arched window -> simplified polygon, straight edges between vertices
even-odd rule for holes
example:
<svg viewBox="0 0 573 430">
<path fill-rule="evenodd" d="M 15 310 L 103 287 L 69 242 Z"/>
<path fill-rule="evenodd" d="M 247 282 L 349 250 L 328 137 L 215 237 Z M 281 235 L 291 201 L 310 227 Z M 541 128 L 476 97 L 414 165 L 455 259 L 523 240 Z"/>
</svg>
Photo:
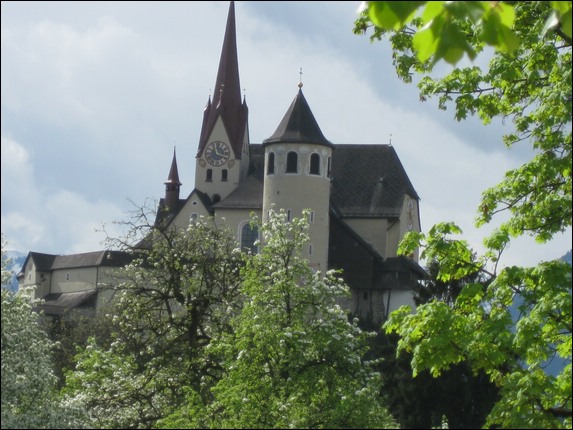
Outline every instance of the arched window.
<svg viewBox="0 0 573 430">
<path fill-rule="evenodd" d="M 287 160 L 286 173 L 297 173 L 298 169 L 297 167 L 298 161 L 298 155 L 296 152 L 292 151 L 287 154 Z"/>
<path fill-rule="evenodd" d="M 257 253 L 257 248 L 255 242 L 258 238 L 258 231 L 257 227 L 253 227 L 250 223 L 245 223 L 241 229 L 241 250 L 253 253 Z"/>
<path fill-rule="evenodd" d="M 272 152 L 271 151 L 268 155 L 267 164 L 267 175 L 272 174 L 274 174 L 275 170 L 275 154 Z"/>
<path fill-rule="evenodd" d="M 310 159 L 310 174 L 319 175 L 320 175 L 320 155 L 316 153 L 312 153 Z"/>
<path fill-rule="evenodd" d="M 190 214 L 190 223 L 193 224 L 197 221 L 198 217 L 198 214 L 194 212 Z"/>
<path fill-rule="evenodd" d="M 207 169 L 206 174 L 206 180 L 207 182 L 211 182 L 212 180 L 213 173 L 212 169 Z"/>
<path fill-rule="evenodd" d="M 223 169 L 221 173 L 221 179 L 224 183 L 225 182 L 228 180 L 228 173 L 227 169 Z"/>
<path fill-rule="evenodd" d="M 218 194 L 213 194 L 212 199 L 213 204 L 214 204 L 220 201 L 221 200 L 221 196 Z"/>
</svg>

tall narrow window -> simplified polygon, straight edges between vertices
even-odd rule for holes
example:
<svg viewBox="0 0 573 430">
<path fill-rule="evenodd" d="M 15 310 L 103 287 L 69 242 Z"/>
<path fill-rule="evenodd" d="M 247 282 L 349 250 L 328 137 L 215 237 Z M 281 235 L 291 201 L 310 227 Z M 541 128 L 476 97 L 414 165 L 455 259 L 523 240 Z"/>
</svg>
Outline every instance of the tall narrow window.
<svg viewBox="0 0 573 430">
<path fill-rule="evenodd" d="M 253 227 L 250 223 L 245 223 L 241 229 L 241 248 L 243 251 L 255 253 L 257 252 L 257 248 L 255 242 L 258 238 L 258 231 L 257 227 Z"/>
<path fill-rule="evenodd" d="M 310 159 L 310 174 L 319 175 L 320 175 L 320 155 L 316 153 L 312 153 Z"/>
<path fill-rule="evenodd" d="M 327 162 L 327 177 L 331 177 L 331 157 L 328 157 Z"/>
<path fill-rule="evenodd" d="M 228 173 L 227 169 L 223 169 L 221 173 L 221 179 L 224 183 L 225 182 L 228 180 Z"/>
<path fill-rule="evenodd" d="M 212 181 L 213 173 L 212 169 L 207 169 L 206 174 L 206 180 L 207 182 L 211 182 Z"/>
<path fill-rule="evenodd" d="M 308 255 L 312 255 L 313 251 L 312 244 L 309 244 L 308 249 Z"/>
<path fill-rule="evenodd" d="M 287 160 L 286 173 L 297 173 L 298 169 L 297 167 L 298 161 L 298 156 L 296 152 L 290 151 L 287 155 Z"/>
<path fill-rule="evenodd" d="M 274 174 L 275 170 L 275 154 L 272 152 L 271 151 L 268 155 L 267 164 L 267 175 Z"/>
</svg>

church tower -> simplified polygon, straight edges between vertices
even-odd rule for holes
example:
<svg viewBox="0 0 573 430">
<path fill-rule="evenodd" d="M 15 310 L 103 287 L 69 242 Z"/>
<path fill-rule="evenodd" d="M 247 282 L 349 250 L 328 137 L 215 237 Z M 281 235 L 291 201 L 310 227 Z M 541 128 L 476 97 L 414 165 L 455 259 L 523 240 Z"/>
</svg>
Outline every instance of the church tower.
<svg viewBox="0 0 573 430">
<path fill-rule="evenodd" d="M 245 100 L 241 97 L 236 39 L 235 14 L 235 3 L 231 0 L 227 21 L 217 77 L 213 94 L 212 101 L 210 96 L 205 108 L 196 159 L 195 178 L 195 187 L 209 196 L 214 203 L 223 199 L 241 184 L 246 177 L 249 169 L 249 157 L 248 110 Z"/>
<path fill-rule="evenodd" d="M 270 210 L 285 209 L 287 220 L 301 216 L 304 209 L 310 210 L 309 225 L 310 241 L 303 253 L 312 267 L 323 272 L 327 271 L 328 257 L 329 230 L 330 172 L 333 145 L 323 135 L 302 92 L 302 83 L 300 83 L 298 92 L 274 134 L 263 142 L 265 166 L 264 171 L 263 209 L 262 219 L 266 222 Z"/>
</svg>

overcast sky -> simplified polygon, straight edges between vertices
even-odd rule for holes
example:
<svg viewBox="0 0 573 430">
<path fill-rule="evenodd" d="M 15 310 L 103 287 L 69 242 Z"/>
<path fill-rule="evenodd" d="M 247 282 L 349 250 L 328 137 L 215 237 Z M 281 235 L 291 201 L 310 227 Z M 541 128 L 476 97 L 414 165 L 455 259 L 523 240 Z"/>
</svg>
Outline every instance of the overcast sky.
<svg viewBox="0 0 573 430">
<path fill-rule="evenodd" d="M 175 146 L 184 199 L 193 189 L 195 160 L 203 109 L 214 85 L 230 2 L 1 2 L 1 225 L 10 250 L 65 254 L 100 250 L 105 236 L 99 231 L 104 222 L 114 234 L 113 221 L 129 219 L 129 210 L 162 197 Z M 360 2 L 280 2 L 240 1 L 235 3 L 240 78 L 248 106 L 251 143 L 259 143 L 272 135 L 297 92 L 301 66 L 304 94 L 326 138 L 335 144 L 388 144 L 390 140 L 420 197 L 422 230 L 440 221 L 454 221 L 464 230 L 465 238 L 480 251 L 482 238 L 493 226 L 477 229 L 473 225 L 482 190 L 500 181 L 505 171 L 519 166 L 531 156 L 526 144 L 507 150 L 500 138 L 507 130 L 500 122 L 485 127 L 476 119 L 456 123 L 452 110 L 439 111 L 435 100 L 420 102 L 415 84 L 404 84 L 395 74 L 388 42 L 370 43 L 368 37 L 351 33 Z M 571 248 L 571 229 L 546 246 L 536 245 L 532 239 L 519 240 L 506 252 L 503 264 L 531 264 L 560 257 Z"/>
</svg>

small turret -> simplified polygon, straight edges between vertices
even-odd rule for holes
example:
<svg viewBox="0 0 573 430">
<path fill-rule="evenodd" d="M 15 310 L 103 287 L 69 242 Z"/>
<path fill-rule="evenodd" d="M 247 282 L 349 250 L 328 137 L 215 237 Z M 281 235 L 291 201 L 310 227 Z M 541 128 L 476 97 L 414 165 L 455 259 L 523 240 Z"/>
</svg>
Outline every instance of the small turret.
<svg viewBox="0 0 573 430">
<path fill-rule="evenodd" d="M 175 147 L 174 150 L 173 157 L 170 170 L 167 181 L 165 183 L 165 194 L 164 203 L 165 209 L 169 211 L 175 209 L 179 200 L 181 183 L 179 179 L 177 165 Z"/>
</svg>

